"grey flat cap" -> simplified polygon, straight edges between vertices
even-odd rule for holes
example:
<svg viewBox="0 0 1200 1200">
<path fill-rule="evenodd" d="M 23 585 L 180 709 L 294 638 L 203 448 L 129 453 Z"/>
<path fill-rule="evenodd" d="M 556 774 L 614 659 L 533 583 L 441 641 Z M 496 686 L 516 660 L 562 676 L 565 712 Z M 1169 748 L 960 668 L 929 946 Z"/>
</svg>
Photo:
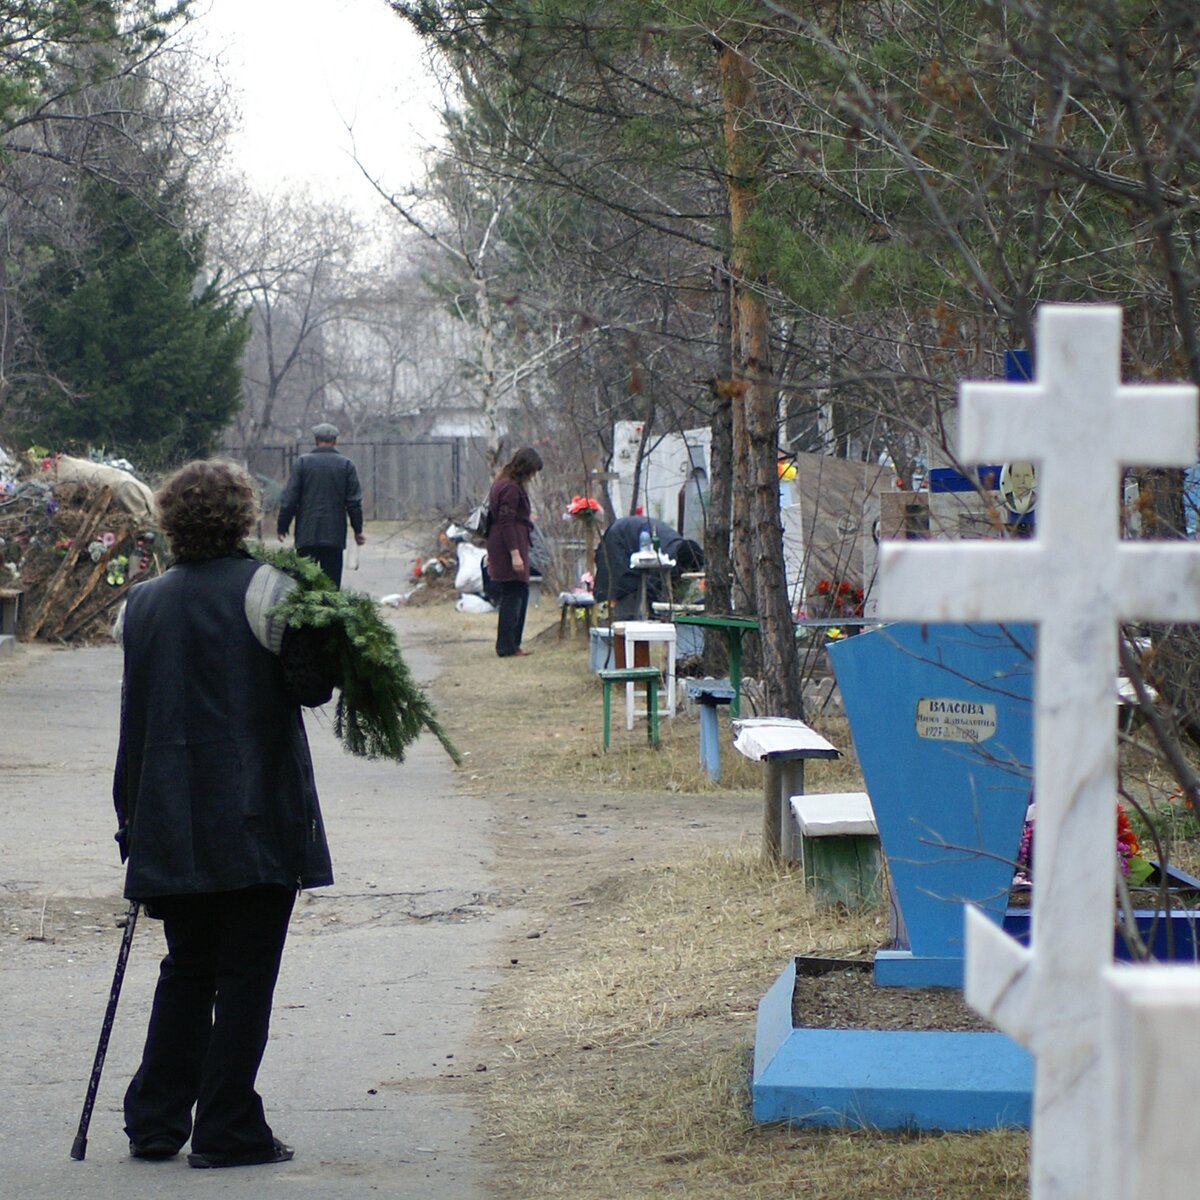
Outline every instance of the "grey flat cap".
<svg viewBox="0 0 1200 1200">
<path fill-rule="evenodd" d="M 326 441 L 336 441 L 339 435 L 339 431 L 334 425 L 327 423 L 320 423 L 314 427 L 312 431 L 315 439 Z"/>
</svg>

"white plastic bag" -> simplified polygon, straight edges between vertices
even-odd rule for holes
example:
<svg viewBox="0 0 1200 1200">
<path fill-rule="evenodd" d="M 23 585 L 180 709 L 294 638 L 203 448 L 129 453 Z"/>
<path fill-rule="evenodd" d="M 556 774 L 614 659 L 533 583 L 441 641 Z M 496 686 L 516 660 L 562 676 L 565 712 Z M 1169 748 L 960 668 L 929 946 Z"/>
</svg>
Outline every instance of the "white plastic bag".
<svg viewBox="0 0 1200 1200">
<path fill-rule="evenodd" d="M 455 608 L 460 612 L 484 614 L 496 612 L 495 608 L 481 596 L 473 593 L 467 593 L 460 596 Z"/>
<path fill-rule="evenodd" d="M 483 589 L 482 561 L 486 552 L 481 548 L 463 541 L 457 546 L 458 568 L 455 580 L 455 589 L 463 593 L 481 593 Z"/>
</svg>

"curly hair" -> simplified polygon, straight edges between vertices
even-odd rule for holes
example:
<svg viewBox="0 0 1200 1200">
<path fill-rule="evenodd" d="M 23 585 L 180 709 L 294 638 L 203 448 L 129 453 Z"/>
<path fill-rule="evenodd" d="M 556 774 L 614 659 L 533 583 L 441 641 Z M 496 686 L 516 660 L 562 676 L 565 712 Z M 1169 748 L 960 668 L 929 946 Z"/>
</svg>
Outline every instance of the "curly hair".
<svg viewBox="0 0 1200 1200">
<path fill-rule="evenodd" d="M 213 459 L 187 463 L 165 481 L 155 495 L 162 528 L 169 538 L 174 556 L 181 561 L 221 557 L 234 551 L 249 532 L 258 515 L 258 488 L 251 476 L 238 464 L 227 460 Z"/>
</svg>

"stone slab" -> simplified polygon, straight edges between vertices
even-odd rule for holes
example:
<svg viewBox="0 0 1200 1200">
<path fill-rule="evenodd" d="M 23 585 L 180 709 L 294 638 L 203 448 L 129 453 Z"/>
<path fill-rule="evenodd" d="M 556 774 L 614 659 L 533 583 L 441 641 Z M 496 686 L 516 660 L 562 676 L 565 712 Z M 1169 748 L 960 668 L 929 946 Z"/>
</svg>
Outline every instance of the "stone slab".
<svg viewBox="0 0 1200 1200">
<path fill-rule="evenodd" d="M 908 938 L 910 953 L 881 960 L 876 982 L 898 986 L 961 986 L 964 945 L 962 905 L 965 901 L 984 909 L 996 924 L 1002 922 L 1030 794 L 1033 751 L 1032 689 L 1034 633 L 1029 626 L 893 623 L 832 646 L 830 652 Z M 917 959 L 935 959 L 927 976 Z M 958 958 L 960 966 L 945 966 L 943 961 Z"/>
</svg>

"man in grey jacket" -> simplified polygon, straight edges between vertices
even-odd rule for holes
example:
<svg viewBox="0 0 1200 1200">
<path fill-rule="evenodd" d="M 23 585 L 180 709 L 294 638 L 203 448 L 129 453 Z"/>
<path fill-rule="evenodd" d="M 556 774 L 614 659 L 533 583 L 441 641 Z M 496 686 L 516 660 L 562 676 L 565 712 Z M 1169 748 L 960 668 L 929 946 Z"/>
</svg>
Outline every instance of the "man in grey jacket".
<svg viewBox="0 0 1200 1200">
<path fill-rule="evenodd" d="M 277 527 L 279 541 L 283 540 L 294 517 L 295 521 L 295 546 L 298 553 L 318 563 L 336 586 L 340 587 L 348 517 L 357 545 L 364 543 L 361 487 L 354 464 L 335 448 L 339 430 L 331 424 L 323 423 L 314 427 L 315 449 L 296 460 L 281 501 Z"/>
</svg>

